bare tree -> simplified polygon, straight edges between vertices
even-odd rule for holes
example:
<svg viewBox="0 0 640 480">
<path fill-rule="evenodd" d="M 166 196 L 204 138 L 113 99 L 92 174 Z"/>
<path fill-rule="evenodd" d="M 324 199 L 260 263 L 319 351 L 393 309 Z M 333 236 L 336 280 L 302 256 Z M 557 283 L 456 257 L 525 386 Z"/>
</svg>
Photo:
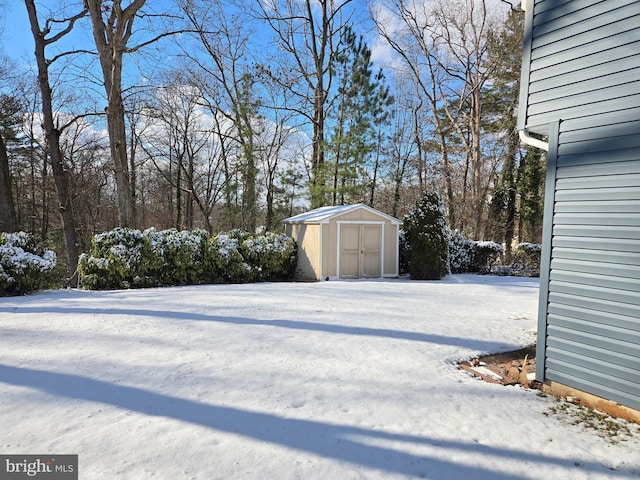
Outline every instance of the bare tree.
<svg viewBox="0 0 640 480">
<path fill-rule="evenodd" d="M 249 231 L 254 231 L 257 225 L 258 203 L 258 183 L 257 132 L 254 119 L 258 114 L 259 105 L 256 95 L 256 77 L 251 62 L 252 55 L 249 44 L 251 32 L 245 19 L 225 8 L 224 2 L 216 1 L 182 1 L 182 8 L 189 23 L 189 28 L 197 32 L 198 49 L 185 48 L 185 54 L 193 65 L 188 67 L 192 74 L 194 82 L 198 84 L 201 90 L 207 92 L 207 97 L 212 98 L 215 90 L 218 113 L 222 114 L 235 128 L 234 139 L 237 143 L 238 159 L 238 171 L 241 183 L 240 209 L 241 227 Z"/>
<path fill-rule="evenodd" d="M 178 72 L 171 72 L 167 86 L 157 88 L 146 109 L 142 112 L 146 119 L 145 131 L 139 133 L 141 145 L 156 168 L 173 190 L 170 206 L 175 219 L 174 227 L 194 229 L 194 212 L 196 204 L 202 209 L 205 205 L 200 198 L 207 193 L 199 191 L 201 183 L 198 178 L 202 173 L 202 165 L 207 161 L 203 158 L 210 152 L 209 144 L 212 140 L 212 120 L 203 106 L 203 98 L 197 87 L 191 84 Z M 210 219 L 205 215 L 206 228 L 211 229 Z"/>
<path fill-rule="evenodd" d="M 415 170 L 419 175 L 422 167 L 421 150 L 421 142 L 410 140 L 415 137 L 419 125 L 418 118 L 418 114 L 420 107 L 419 103 L 411 104 L 409 99 L 405 99 L 406 102 L 393 117 L 392 132 L 389 155 L 389 176 L 392 180 L 393 193 L 392 202 L 390 210 L 392 216 L 397 217 L 401 210 L 401 200 L 403 185 L 405 183 L 407 170 L 410 166 L 413 158 L 415 167 L 420 167 Z"/>
<path fill-rule="evenodd" d="M 487 169 L 495 168 L 494 164 L 488 165 L 482 147 L 482 92 L 495 67 L 487 61 L 487 36 L 490 19 L 485 0 L 464 0 L 428 2 L 415 2 L 408 0 L 391 0 L 373 12 L 379 34 L 398 56 L 403 70 L 415 85 L 417 96 L 423 99 L 431 120 L 432 130 L 420 132 L 416 129 L 416 142 L 421 150 L 429 144 L 428 136 L 436 137 L 440 154 L 449 225 L 453 228 L 469 227 L 473 234 L 480 235 L 489 185 Z M 461 169 L 456 171 L 456 157 L 462 156 Z"/>
<path fill-rule="evenodd" d="M 461 0 L 456 2 L 440 2 L 435 11 L 435 38 L 444 48 L 444 55 L 439 56 L 438 63 L 450 77 L 450 81 L 441 85 L 444 110 L 460 141 L 464 145 L 465 159 L 465 171 L 462 188 L 463 208 L 467 209 L 467 218 L 470 224 L 469 229 L 476 238 L 483 232 L 482 224 L 484 217 L 489 185 L 486 160 L 482 147 L 482 96 L 484 87 L 495 69 L 495 62 L 488 62 L 488 34 L 490 21 L 485 0 Z M 471 194 L 467 200 L 467 191 Z M 490 169 L 496 166 L 491 164 Z"/>
<path fill-rule="evenodd" d="M 17 230 L 17 219 L 16 212 L 11 191 L 11 180 L 8 156 L 6 146 L 0 132 L 0 231 L 11 232 Z"/>
<path fill-rule="evenodd" d="M 346 7 L 354 0 L 335 1 L 331 0 L 305 1 L 291 0 L 257 0 L 258 16 L 269 25 L 275 34 L 277 45 L 292 59 L 292 75 L 277 75 L 283 87 L 288 89 L 299 98 L 300 103 L 299 112 L 312 123 L 312 148 L 310 188 L 311 192 L 311 207 L 318 207 L 324 204 L 325 125 L 327 105 L 332 81 L 332 69 L 343 30 L 349 25 L 351 14 Z"/>
<path fill-rule="evenodd" d="M 112 199 L 109 194 L 112 181 L 113 173 L 108 161 L 109 155 L 108 143 L 102 134 L 94 129 L 92 124 L 80 119 L 67 127 L 61 137 L 61 149 L 65 156 L 66 164 L 69 173 L 70 189 L 73 201 L 79 246 L 87 249 L 94 234 L 103 232 L 115 224 L 114 219 L 109 213 L 113 212 Z"/>
<path fill-rule="evenodd" d="M 447 216 L 450 225 L 456 224 L 455 194 L 452 175 L 451 154 L 448 138 L 451 128 L 450 123 L 445 121 L 439 113 L 442 102 L 442 86 L 447 76 L 445 71 L 441 68 L 439 58 L 441 48 L 436 41 L 436 36 L 432 29 L 435 22 L 432 6 L 426 2 L 417 3 L 409 0 L 392 0 L 386 4 L 378 4 L 377 8 L 371 12 L 378 33 L 398 57 L 400 74 L 406 75 L 407 81 L 413 84 L 417 101 L 413 109 L 414 123 L 413 135 L 416 148 L 418 172 L 422 189 L 426 188 L 424 179 L 427 138 L 432 137 L 436 139 L 440 155 L 445 184 Z M 421 120 L 422 115 L 432 119 L 426 126 Z M 425 126 L 433 130 L 424 130 Z"/>
<path fill-rule="evenodd" d="M 45 52 L 46 47 L 58 41 L 72 30 L 76 22 L 86 14 L 85 10 L 62 20 L 48 18 L 43 29 L 40 24 L 34 0 L 25 0 L 32 32 L 35 42 L 35 55 L 38 68 L 38 82 L 41 93 L 43 124 L 50 159 L 59 202 L 59 209 L 62 220 L 69 266 L 70 280 L 73 285 L 78 281 L 76 273 L 79 253 L 77 244 L 75 219 L 72 207 L 72 199 L 69 187 L 69 175 L 64 164 L 64 160 L 60 145 L 61 132 L 70 124 L 60 125 L 60 119 L 55 117 L 53 109 L 53 96 L 49 78 L 49 66 L 57 59 L 62 58 L 60 53 L 53 59 L 47 59 Z M 58 33 L 50 35 L 53 23 L 65 25 Z"/>
<path fill-rule="evenodd" d="M 159 26 L 159 32 L 133 45 L 129 45 L 135 31 L 134 24 L 142 15 L 146 0 L 132 0 L 126 7 L 122 5 L 122 0 L 115 0 L 108 2 L 101 0 L 84 0 L 91 19 L 93 34 L 101 67 L 107 101 L 106 115 L 111 152 L 115 175 L 120 223 L 125 226 L 136 226 L 133 176 L 127 154 L 127 140 L 125 118 L 125 106 L 123 96 L 123 63 L 125 54 L 133 53 L 166 37 L 178 33 Z M 149 21 L 156 18 L 168 19 L 167 15 L 155 15 L 148 14 L 145 18 Z"/>
</svg>

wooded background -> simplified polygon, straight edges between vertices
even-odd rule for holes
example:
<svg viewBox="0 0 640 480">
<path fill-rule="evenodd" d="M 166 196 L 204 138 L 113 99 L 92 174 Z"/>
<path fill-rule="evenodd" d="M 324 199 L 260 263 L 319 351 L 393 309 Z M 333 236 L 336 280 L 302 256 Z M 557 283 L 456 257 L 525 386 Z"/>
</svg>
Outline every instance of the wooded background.
<svg viewBox="0 0 640 480">
<path fill-rule="evenodd" d="M 5 40 L 0 55 L 0 227 L 1 231 L 25 230 L 49 242 L 75 271 L 79 252 L 86 251 L 93 235 L 117 226 L 189 229 L 201 228 L 213 233 L 231 228 L 281 230 L 281 220 L 311 207 L 362 202 L 400 219 L 428 188 L 442 194 L 449 226 L 476 240 L 491 240 L 511 246 L 514 242 L 540 242 L 545 161 L 538 150 L 526 149 L 519 142 L 516 127 L 524 14 L 508 2 L 473 0 L 389 0 L 382 2 L 357 0 L 128 0 L 50 0 L 46 2 L 23 0 L 24 5 L 12 5 L 12 15 L 28 16 L 36 51 L 29 60 L 14 57 Z"/>
</svg>

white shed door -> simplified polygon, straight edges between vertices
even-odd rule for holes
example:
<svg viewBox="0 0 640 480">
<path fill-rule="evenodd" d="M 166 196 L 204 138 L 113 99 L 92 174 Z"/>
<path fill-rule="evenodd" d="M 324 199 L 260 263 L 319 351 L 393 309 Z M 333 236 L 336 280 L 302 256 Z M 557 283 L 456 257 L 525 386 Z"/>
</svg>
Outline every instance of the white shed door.
<svg viewBox="0 0 640 480">
<path fill-rule="evenodd" d="M 381 255 L 382 229 L 381 225 L 375 224 L 342 224 L 340 230 L 340 252 L 339 275 L 342 278 L 377 278 L 381 276 Z"/>
</svg>

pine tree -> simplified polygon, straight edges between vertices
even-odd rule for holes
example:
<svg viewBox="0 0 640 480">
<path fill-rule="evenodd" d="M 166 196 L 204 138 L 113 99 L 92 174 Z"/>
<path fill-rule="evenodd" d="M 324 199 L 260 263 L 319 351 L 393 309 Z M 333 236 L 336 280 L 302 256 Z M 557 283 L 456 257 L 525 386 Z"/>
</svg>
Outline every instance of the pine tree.
<svg viewBox="0 0 640 480">
<path fill-rule="evenodd" d="M 16 127 L 20 122 L 20 115 L 21 107 L 17 98 L 2 94 L 0 97 L 0 231 L 11 232 L 16 231 L 18 227 L 17 216 L 11 191 L 11 176 L 8 151 L 8 145 L 16 139 Z"/>
<path fill-rule="evenodd" d="M 341 38 L 341 46 L 333 68 L 337 86 L 332 105 L 328 112 L 327 123 L 330 127 L 326 151 L 325 177 L 330 181 L 325 185 L 325 196 L 328 203 L 335 205 L 354 200 L 362 201 L 368 186 L 364 172 L 367 160 L 377 146 L 379 127 L 387 122 L 389 115 L 389 108 L 393 102 L 381 70 L 374 74 L 372 70 L 371 51 L 361 36 L 353 32 L 352 28 L 346 28 Z"/>
<path fill-rule="evenodd" d="M 540 243 L 542 239 L 543 210 L 544 196 L 546 163 L 543 158 L 542 151 L 533 147 L 529 147 L 526 154 L 523 159 L 520 187 L 520 238 L 521 242 Z"/>
<path fill-rule="evenodd" d="M 485 93 L 486 130 L 499 136 L 504 146 L 502 167 L 492 199 L 489 211 L 489 225 L 487 234 L 493 239 L 506 245 L 506 258 L 511 256 L 511 245 L 515 232 L 519 176 L 520 152 L 515 113 L 519 100 L 521 52 L 523 29 L 523 15 L 519 12 L 511 11 L 501 29 L 491 31 L 489 45 L 489 62 L 494 62 L 496 66 L 490 87 Z"/>
</svg>

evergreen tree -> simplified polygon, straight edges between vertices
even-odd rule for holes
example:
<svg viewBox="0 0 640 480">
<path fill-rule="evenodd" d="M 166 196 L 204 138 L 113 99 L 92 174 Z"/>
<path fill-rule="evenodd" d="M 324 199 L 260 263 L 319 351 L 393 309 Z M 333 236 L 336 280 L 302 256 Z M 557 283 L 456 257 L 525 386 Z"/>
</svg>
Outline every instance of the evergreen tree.
<svg viewBox="0 0 640 480">
<path fill-rule="evenodd" d="M 362 201 L 368 187 L 365 172 L 367 159 L 377 147 L 379 127 L 387 122 L 389 115 L 389 108 L 393 103 L 381 69 L 375 75 L 372 70 L 371 51 L 361 36 L 353 32 L 352 28 L 346 28 L 341 37 L 340 48 L 333 67 L 337 86 L 335 95 L 328 113 L 327 124 L 331 126 L 327 142 L 325 168 L 325 176 L 329 181 L 325 186 L 325 201 L 333 205 L 340 204 L 354 200 Z"/>
<path fill-rule="evenodd" d="M 425 280 L 437 280 L 443 278 L 448 273 L 449 237 L 443 204 L 440 195 L 434 191 L 426 191 L 421 199 L 417 201 L 403 220 L 403 230 L 405 234 L 405 239 L 409 246 L 409 271 L 412 279 Z"/>
<path fill-rule="evenodd" d="M 22 109 L 17 98 L 2 94 L 0 96 L 0 231 L 13 232 L 17 230 L 18 226 L 16 211 L 11 190 L 11 178 L 8 149 L 10 144 L 16 140 L 16 127 L 20 122 L 20 112 Z"/>
<path fill-rule="evenodd" d="M 490 34 L 488 62 L 493 62 L 496 66 L 489 89 L 485 92 L 485 131 L 499 137 L 503 147 L 503 157 L 501 170 L 490 205 L 488 231 L 485 233 L 495 240 L 506 245 L 505 255 L 509 260 L 511 253 L 511 244 L 515 234 L 519 177 L 520 149 L 515 113 L 519 99 L 520 82 L 521 50 L 523 30 L 523 16 L 520 12 L 510 11 L 504 24 L 497 30 L 493 30 Z"/>
<path fill-rule="evenodd" d="M 541 243 L 542 239 L 542 229 L 544 208 L 543 207 L 544 199 L 545 179 L 546 163 L 543 157 L 542 150 L 532 147 L 528 147 L 527 152 L 523 159 L 520 187 L 520 242 Z"/>
</svg>

